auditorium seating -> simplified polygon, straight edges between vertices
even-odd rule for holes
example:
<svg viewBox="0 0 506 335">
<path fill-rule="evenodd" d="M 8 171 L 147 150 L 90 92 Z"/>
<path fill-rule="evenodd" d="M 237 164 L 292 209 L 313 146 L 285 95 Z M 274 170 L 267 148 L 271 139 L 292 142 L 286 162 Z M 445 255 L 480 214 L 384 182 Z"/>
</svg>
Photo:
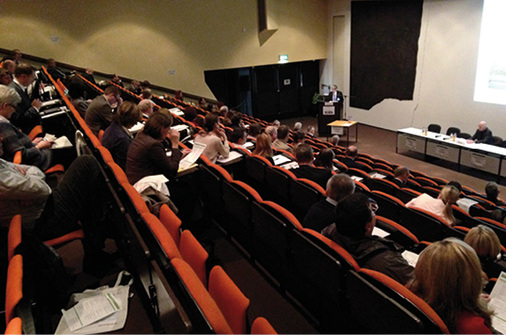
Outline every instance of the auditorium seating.
<svg viewBox="0 0 506 335">
<path fill-rule="evenodd" d="M 262 317 L 257 317 L 253 322 L 251 328 L 251 334 L 265 334 L 263 335 L 272 334 L 277 334 L 277 333 L 268 320 Z"/>
</svg>

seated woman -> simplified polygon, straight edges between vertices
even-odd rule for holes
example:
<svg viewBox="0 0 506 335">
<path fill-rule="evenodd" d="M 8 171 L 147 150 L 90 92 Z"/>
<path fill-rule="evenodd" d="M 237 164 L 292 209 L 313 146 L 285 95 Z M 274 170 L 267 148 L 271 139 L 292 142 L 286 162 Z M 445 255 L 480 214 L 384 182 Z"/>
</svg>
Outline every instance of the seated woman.
<svg viewBox="0 0 506 335">
<path fill-rule="evenodd" d="M 411 208 L 416 207 L 428 211 L 441 217 L 449 224 L 452 226 L 456 224 L 456 220 L 453 215 L 452 206 L 459 198 L 460 193 L 456 187 L 449 185 L 445 185 L 441 191 L 437 199 L 432 198 L 430 195 L 424 193 L 408 202 L 405 207 Z"/>
<path fill-rule="evenodd" d="M 152 114 L 147 121 L 142 131 L 139 132 L 131 144 L 127 154 L 126 169 L 126 174 L 129 181 L 132 185 L 146 176 L 162 174 L 169 179 L 174 177 L 177 173 L 180 161 L 183 155 L 178 148 L 179 138 L 179 133 L 176 129 L 171 129 L 172 121 L 172 117 L 166 114 L 157 112 Z M 162 143 L 168 135 L 171 145 L 170 152 L 167 154 Z"/>
<path fill-rule="evenodd" d="M 117 112 L 113 115 L 113 121 L 105 131 L 101 140 L 101 144 L 109 150 L 115 162 L 124 170 L 126 169 L 126 162 L 128 150 L 133 138 L 133 137 L 129 130 L 132 127 L 138 122 L 141 121 L 142 115 L 139 107 L 131 102 L 127 101 L 120 105 Z"/>
<path fill-rule="evenodd" d="M 272 164 L 274 164 L 272 147 L 271 138 L 268 134 L 264 132 L 258 136 L 256 140 L 256 144 L 255 148 L 252 153 L 254 155 L 258 155 L 268 159 Z"/>
<path fill-rule="evenodd" d="M 322 167 L 332 171 L 334 170 L 333 161 L 333 160 L 335 156 L 334 152 L 331 149 L 327 148 L 321 150 L 316 157 L 314 161 L 314 165 L 318 167 Z"/>
<path fill-rule="evenodd" d="M 228 158 L 230 149 L 226 135 L 224 129 L 220 128 L 219 115 L 212 113 L 208 113 L 205 118 L 204 130 L 195 136 L 195 142 L 207 145 L 202 154 L 208 158 L 213 163 L 215 163 L 219 155 Z"/>
<path fill-rule="evenodd" d="M 498 237 L 492 229 L 484 225 L 479 225 L 472 228 L 467 234 L 464 241 L 474 249 L 478 256 L 483 270 L 489 278 L 497 278 L 501 271 L 506 271 L 506 265 L 504 261 L 498 260 L 501 249 L 501 245 Z"/>
<path fill-rule="evenodd" d="M 462 241 L 452 238 L 448 238 L 442 241 L 435 242 L 426 248 L 419 256 L 415 269 L 415 278 L 407 287 L 423 299 L 432 307 L 445 323 L 452 334 L 491 334 L 491 316 L 492 312 L 487 309 L 485 300 L 480 296 L 482 292 L 482 282 L 481 269 L 478 257 L 472 248 Z"/>
</svg>

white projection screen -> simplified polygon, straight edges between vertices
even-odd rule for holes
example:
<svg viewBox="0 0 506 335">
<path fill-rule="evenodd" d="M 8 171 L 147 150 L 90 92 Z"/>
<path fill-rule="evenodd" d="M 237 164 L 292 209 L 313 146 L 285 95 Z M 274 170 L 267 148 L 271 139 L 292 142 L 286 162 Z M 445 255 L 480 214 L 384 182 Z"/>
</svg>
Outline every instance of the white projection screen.
<svg viewBox="0 0 506 335">
<path fill-rule="evenodd" d="M 485 0 L 484 3 L 481 27 L 477 69 L 474 96 L 474 101 L 497 104 L 506 105 L 506 6 L 506 0 Z"/>
</svg>

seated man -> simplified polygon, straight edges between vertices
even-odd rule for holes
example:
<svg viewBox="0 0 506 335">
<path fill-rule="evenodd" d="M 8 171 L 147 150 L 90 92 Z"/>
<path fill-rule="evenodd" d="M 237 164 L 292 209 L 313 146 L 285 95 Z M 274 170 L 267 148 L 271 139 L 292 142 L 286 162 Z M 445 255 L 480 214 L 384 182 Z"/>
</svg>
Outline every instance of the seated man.
<svg viewBox="0 0 506 335">
<path fill-rule="evenodd" d="M 267 126 L 264 131 L 264 132 L 270 136 L 271 140 L 271 142 L 273 142 L 275 141 L 277 137 L 277 133 L 278 129 L 274 126 Z"/>
<path fill-rule="evenodd" d="M 348 146 L 347 150 L 346 151 L 346 157 L 343 159 L 341 159 L 341 162 L 345 164 L 348 168 L 356 168 L 361 169 L 361 165 L 357 164 L 355 160 L 358 156 L 358 148 L 355 146 Z"/>
<path fill-rule="evenodd" d="M 272 144 L 274 149 L 283 150 L 285 150 L 291 153 L 292 149 L 287 143 L 289 136 L 289 130 L 288 126 L 284 125 L 282 125 L 278 127 L 277 137 Z"/>
<path fill-rule="evenodd" d="M 44 171 L 51 165 L 51 153 L 48 149 L 52 146 L 52 142 L 45 141 L 41 138 L 37 138 L 33 141 L 25 134 L 21 132 L 18 128 L 11 124 L 10 119 L 16 111 L 16 105 L 21 102 L 21 99 L 14 89 L 6 86 L 0 85 L 0 141 L 3 146 L 3 150 L 0 156 L 4 159 L 12 162 L 16 152 L 21 151 L 23 164 L 33 165 Z"/>
<path fill-rule="evenodd" d="M 96 97 L 90 104 L 85 114 L 85 122 L 93 133 L 97 136 L 100 130 L 105 130 L 109 126 L 112 121 L 113 113 L 113 109 L 119 106 L 122 102 L 119 89 L 114 86 L 109 86 L 104 90 L 104 94 Z"/>
<path fill-rule="evenodd" d="M 376 217 L 374 213 L 371 209 L 369 200 L 367 196 L 361 193 L 356 193 L 347 197 L 336 206 L 337 218 L 336 223 L 331 225 L 321 233 L 330 238 L 347 250 L 355 259 L 360 267 L 371 269 L 385 274 L 396 280 L 403 285 L 413 278 L 413 269 L 402 256 L 399 247 L 392 241 L 376 236 L 372 236 L 372 232 L 376 222 Z"/>
<path fill-rule="evenodd" d="M 246 128 L 235 128 L 232 132 L 230 136 L 230 142 L 235 144 L 236 147 L 239 147 L 251 152 L 249 149 L 244 146 L 247 141 L 248 136 L 248 132 Z"/>
<path fill-rule="evenodd" d="M 291 170 L 297 178 L 305 178 L 313 181 L 320 185 L 322 188 L 326 188 L 327 182 L 332 175 L 331 171 L 327 169 L 314 167 L 313 162 L 314 156 L 312 148 L 308 145 L 303 143 L 297 146 L 294 150 L 295 158 L 299 166 L 298 168 Z"/>
<path fill-rule="evenodd" d="M 25 64 L 20 64 L 16 66 L 14 74 L 14 80 L 9 86 L 15 90 L 21 98 L 20 103 L 15 106 L 16 110 L 12 117 L 12 123 L 17 127 L 21 128 L 22 131 L 28 134 L 34 127 L 41 124 L 41 118 L 39 114 L 39 110 L 42 104 L 42 102 L 38 99 L 33 99 L 28 95 L 27 88 L 31 85 L 35 78 L 35 70 L 31 65 Z"/>
<path fill-rule="evenodd" d="M 394 171 L 394 178 L 393 182 L 400 187 L 405 187 L 409 177 L 410 171 L 407 167 L 403 166 L 398 166 Z"/>
<path fill-rule="evenodd" d="M 480 143 L 493 144 L 493 136 L 492 131 L 488 128 L 486 122 L 482 121 L 478 123 L 478 128 L 475 133 L 471 138 L 471 139 L 467 140 L 468 143 Z"/>
<path fill-rule="evenodd" d="M 62 82 L 64 82 L 66 78 L 70 73 L 66 73 L 61 70 L 57 67 L 56 62 L 53 58 L 49 58 L 47 61 L 47 71 L 56 82 L 59 78 Z"/>
<path fill-rule="evenodd" d="M 498 198 L 499 192 L 500 194 L 499 188 L 497 183 L 492 181 L 487 183 L 485 189 L 486 195 L 488 200 L 492 202 L 498 206 L 506 206 L 505 202 Z"/>
<path fill-rule="evenodd" d="M 326 194 L 327 198 L 320 201 L 312 205 L 304 218 L 302 223 L 303 227 L 312 229 L 319 232 L 324 228 L 336 222 L 336 214 L 335 209 L 338 203 L 348 196 L 354 193 L 355 187 L 354 181 L 346 174 L 337 174 L 339 175 L 334 175 L 327 181 Z"/>
</svg>

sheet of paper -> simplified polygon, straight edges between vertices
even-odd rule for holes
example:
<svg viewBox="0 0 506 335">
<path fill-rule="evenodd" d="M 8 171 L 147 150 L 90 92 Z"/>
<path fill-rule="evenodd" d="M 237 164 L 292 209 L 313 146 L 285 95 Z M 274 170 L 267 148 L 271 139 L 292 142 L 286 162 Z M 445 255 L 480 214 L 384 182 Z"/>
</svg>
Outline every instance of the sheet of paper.
<svg viewBox="0 0 506 335">
<path fill-rule="evenodd" d="M 137 124 L 130 128 L 129 131 L 134 134 L 143 129 L 144 125 L 144 123 L 142 122 L 137 122 Z"/>
<path fill-rule="evenodd" d="M 386 176 L 377 172 L 373 172 L 375 171 L 372 172 L 369 174 L 371 178 L 375 178 L 382 179 L 386 178 Z"/>
<path fill-rule="evenodd" d="M 402 256 L 408 263 L 410 265 L 414 267 L 415 267 L 418 259 L 419 255 L 410 251 L 405 250 L 402 254 Z"/>
<path fill-rule="evenodd" d="M 376 227 L 374 227 L 373 230 L 372 235 L 376 236 L 383 237 L 383 238 L 389 235 L 390 234 L 386 231 L 380 228 Z"/>
<path fill-rule="evenodd" d="M 297 162 L 296 161 L 292 161 L 281 165 L 279 166 L 282 167 L 288 170 L 298 168 L 299 166 Z"/>
<path fill-rule="evenodd" d="M 67 324 L 71 331 L 74 331 L 91 324 L 112 314 L 121 309 L 120 305 L 111 293 L 83 299 L 80 301 L 73 307 L 68 310 L 62 310 L 63 317 L 64 317 Z"/>
<path fill-rule="evenodd" d="M 170 111 L 170 112 L 174 114 L 179 116 L 183 116 L 184 114 L 185 113 L 178 108 L 172 108 L 168 110 Z"/>
<path fill-rule="evenodd" d="M 226 158 L 224 158 L 220 156 L 217 160 L 217 162 L 222 164 L 230 162 L 243 156 L 240 152 L 236 151 L 230 151 L 229 154 L 230 155 Z"/>
<path fill-rule="evenodd" d="M 51 149 L 56 149 L 72 147 L 73 146 L 72 144 L 66 136 L 61 136 L 54 141 L 52 146 Z"/>
<path fill-rule="evenodd" d="M 188 126 L 184 124 L 179 124 L 181 125 L 177 125 L 170 127 L 173 129 L 177 130 L 179 132 L 186 130 L 189 128 Z"/>
<path fill-rule="evenodd" d="M 461 199 L 457 200 L 457 205 L 468 213 L 471 206 L 478 203 L 478 202 L 469 198 L 465 198 L 465 197 L 463 198 L 459 198 Z"/>
<path fill-rule="evenodd" d="M 185 170 L 186 169 L 190 167 L 195 163 L 202 153 L 206 146 L 206 145 L 201 143 L 195 142 L 193 145 L 192 151 L 185 158 L 180 161 L 179 166 L 179 171 Z"/>
<path fill-rule="evenodd" d="M 492 318 L 492 326 L 502 334 L 506 334 L 506 272 L 501 272 L 495 285 L 490 295 L 491 299 L 489 303 L 489 307 L 494 311 Z"/>
<path fill-rule="evenodd" d="M 273 158 L 274 164 L 277 166 L 279 166 L 286 163 L 291 162 L 291 161 L 292 160 L 287 157 L 280 154 L 276 155 L 274 155 Z"/>
</svg>

